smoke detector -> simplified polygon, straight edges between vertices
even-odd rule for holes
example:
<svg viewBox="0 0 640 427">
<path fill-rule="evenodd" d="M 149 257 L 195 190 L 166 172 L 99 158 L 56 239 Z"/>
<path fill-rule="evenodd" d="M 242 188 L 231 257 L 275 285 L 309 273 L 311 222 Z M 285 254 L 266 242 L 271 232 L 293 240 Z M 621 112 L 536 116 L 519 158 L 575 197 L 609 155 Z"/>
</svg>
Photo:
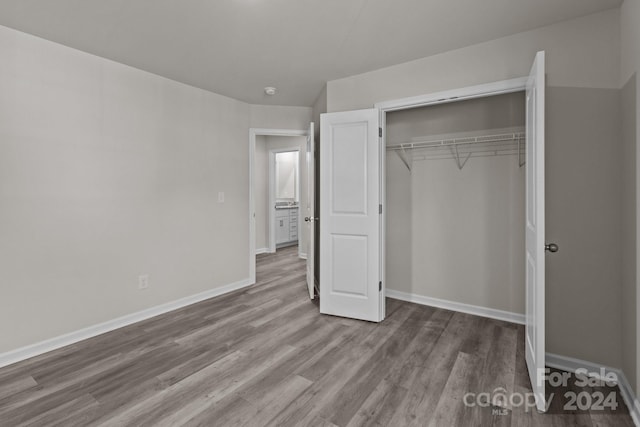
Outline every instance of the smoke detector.
<svg viewBox="0 0 640 427">
<path fill-rule="evenodd" d="M 275 95 L 276 91 L 276 88 L 274 87 L 265 87 L 264 90 L 265 94 L 269 96 L 271 96 Z"/>
</svg>

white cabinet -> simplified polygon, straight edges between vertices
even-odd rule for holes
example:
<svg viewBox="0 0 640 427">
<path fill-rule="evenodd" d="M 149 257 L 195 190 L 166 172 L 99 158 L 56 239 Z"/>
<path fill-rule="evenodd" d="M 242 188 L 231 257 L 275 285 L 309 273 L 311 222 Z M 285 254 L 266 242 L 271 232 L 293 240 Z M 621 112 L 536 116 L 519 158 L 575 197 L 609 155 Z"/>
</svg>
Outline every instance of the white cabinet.
<svg viewBox="0 0 640 427">
<path fill-rule="evenodd" d="M 276 244 L 295 243 L 298 239 L 298 208 L 282 208 L 276 209 L 275 220 L 275 228 Z"/>
</svg>

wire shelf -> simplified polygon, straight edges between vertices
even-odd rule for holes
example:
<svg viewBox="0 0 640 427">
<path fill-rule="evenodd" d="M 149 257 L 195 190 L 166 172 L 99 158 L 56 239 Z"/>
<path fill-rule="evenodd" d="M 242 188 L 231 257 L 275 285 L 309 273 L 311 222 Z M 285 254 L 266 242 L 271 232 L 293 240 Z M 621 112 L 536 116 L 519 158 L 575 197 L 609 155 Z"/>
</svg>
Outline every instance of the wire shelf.
<svg viewBox="0 0 640 427">
<path fill-rule="evenodd" d="M 391 144 L 386 147 L 387 151 L 395 151 L 410 171 L 413 161 L 455 159 L 459 168 L 462 169 L 468 160 L 473 157 L 501 156 L 512 155 L 518 156 L 519 165 L 524 166 L 524 156 L 525 134 L 523 130 L 485 135 L 465 136 L 434 139 L 419 139 L 397 144 Z"/>
</svg>

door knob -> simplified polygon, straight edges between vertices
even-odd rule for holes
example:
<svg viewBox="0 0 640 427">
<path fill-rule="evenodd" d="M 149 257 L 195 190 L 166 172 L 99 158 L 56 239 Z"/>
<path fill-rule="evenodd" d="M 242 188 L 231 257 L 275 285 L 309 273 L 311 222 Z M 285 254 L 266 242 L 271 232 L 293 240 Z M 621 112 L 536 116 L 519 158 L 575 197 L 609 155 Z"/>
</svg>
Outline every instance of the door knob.
<svg viewBox="0 0 640 427">
<path fill-rule="evenodd" d="M 311 217 L 306 217 L 304 218 L 305 222 L 312 222 L 317 221 L 320 219 L 316 217 L 317 218 Z"/>
<path fill-rule="evenodd" d="M 557 252 L 559 249 L 558 245 L 554 243 L 550 243 L 545 245 L 545 250 L 550 252 L 553 253 Z"/>
</svg>

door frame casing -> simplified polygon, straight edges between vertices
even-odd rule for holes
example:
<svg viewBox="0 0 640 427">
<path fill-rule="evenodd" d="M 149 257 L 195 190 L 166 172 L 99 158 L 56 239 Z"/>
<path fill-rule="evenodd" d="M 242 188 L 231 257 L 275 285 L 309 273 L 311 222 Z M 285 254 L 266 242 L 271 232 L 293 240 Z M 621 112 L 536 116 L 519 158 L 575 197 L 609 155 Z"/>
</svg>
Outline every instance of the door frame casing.
<svg viewBox="0 0 640 427">
<path fill-rule="evenodd" d="M 386 273 L 386 173 L 386 113 L 404 110 L 479 98 L 516 92 L 526 90 L 528 77 L 517 78 L 447 90 L 421 95 L 380 102 L 373 105 L 379 110 L 379 125 L 381 129 L 380 154 L 380 199 L 383 207 L 380 225 L 380 276 L 382 280 L 382 290 L 380 294 L 380 318 L 385 319 L 385 309 L 386 287 L 387 280 Z"/>
<path fill-rule="evenodd" d="M 281 129 L 259 128 L 250 128 L 249 133 L 249 224 L 249 275 L 251 283 L 256 283 L 256 250 L 255 239 L 256 235 L 255 214 L 255 184 L 254 180 L 255 176 L 255 158 L 256 136 L 298 136 L 305 137 L 309 134 L 307 129 L 300 130 L 296 129 Z M 298 223 L 300 220 L 300 209 L 298 215 Z M 269 233 L 271 233 L 271 227 L 269 227 Z M 270 240 L 273 238 L 270 236 Z"/>
<path fill-rule="evenodd" d="M 315 137 L 315 122 L 311 121 L 309 125 L 306 148 L 305 153 L 307 189 L 306 205 L 303 213 L 300 218 L 304 215 L 306 224 L 299 224 L 298 229 L 305 228 L 305 234 L 308 230 L 306 253 L 307 260 L 306 265 L 306 277 L 309 294 L 311 299 L 315 299 L 316 289 L 319 295 L 319 289 L 316 285 L 315 274 L 315 242 L 316 224 L 315 220 L 316 216 L 316 198 L 316 161 L 315 148 L 316 144 Z"/>
</svg>

